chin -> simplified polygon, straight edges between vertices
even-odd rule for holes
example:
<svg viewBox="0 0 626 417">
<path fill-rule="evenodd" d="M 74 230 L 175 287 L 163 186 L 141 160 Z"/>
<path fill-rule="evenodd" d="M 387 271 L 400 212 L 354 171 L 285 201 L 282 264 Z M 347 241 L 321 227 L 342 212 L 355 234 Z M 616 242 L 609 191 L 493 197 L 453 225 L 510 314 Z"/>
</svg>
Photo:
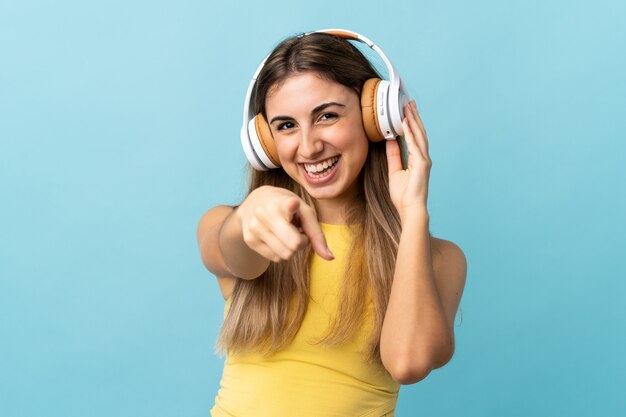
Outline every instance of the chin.
<svg viewBox="0 0 626 417">
<path fill-rule="evenodd" d="M 305 180 L 304 183 L 300 182 L 300 184 L 308 193 L 311 197 L 317 200 L 342 200 L 353 194 L 352 190 L 353 186 L 349 187 L 344 184 L 337 184 L 337 183 L 323 187 L 311 187 Z"/>
</svg>

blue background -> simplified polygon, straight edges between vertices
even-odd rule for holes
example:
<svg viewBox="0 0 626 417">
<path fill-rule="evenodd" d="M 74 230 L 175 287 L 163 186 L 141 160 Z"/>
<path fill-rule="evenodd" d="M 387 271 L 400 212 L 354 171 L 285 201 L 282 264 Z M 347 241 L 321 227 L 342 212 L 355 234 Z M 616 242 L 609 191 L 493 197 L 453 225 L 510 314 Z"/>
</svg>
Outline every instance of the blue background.
<svg viewBox="0 0 626 417">
<path fill-rule="evenodd" d="M 617 1 L 444 1 L 357 2 L 229 2 L 121 1 L 0 1 L 0 416 L 208 416 L 219 385 L 223 360 L 212 352 L 224 311 L 216 279 L 202 266 L 196 244 L 196 225 L 203 212 L 217 204 L 237 204 L 245 193 L 244 158 L 238 139 L 245 88 L 259 61 L 285 36 L 308 30 L 339 26 L 362 33 L 381 46 L 406 80 L 417 102 L 429 136 L 432 167 L 429 200 L 432 234 L 455 242 L 465 251 L 469 266 L 467 284 L 456 324 L 457 349 L 453 360 L 418 384 L 401 387 L 397 416 L 618 416 L 626 409 L 625 250 L 626 221 L 624 124 L 626 104 L 626 5 Z"/>
</svg>

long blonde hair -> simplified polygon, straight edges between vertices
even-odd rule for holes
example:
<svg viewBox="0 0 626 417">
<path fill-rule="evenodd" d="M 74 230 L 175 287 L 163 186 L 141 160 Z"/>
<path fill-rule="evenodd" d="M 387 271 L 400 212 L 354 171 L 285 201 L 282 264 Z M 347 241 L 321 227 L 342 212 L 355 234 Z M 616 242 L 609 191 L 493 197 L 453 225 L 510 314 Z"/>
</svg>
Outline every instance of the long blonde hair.
<svg viewBox="0 0 626 417">
<path fill-rule="evenodd" d="M 390 198 L 388 183 L 388 167 L 384 142 L 369 142 L 368 156 L 358 179 L 360 192 L 357 204 L 349 206 L 346 213 L 346 224 L 358 225 L 350 228 L 352 236 L 349 251 L 352 259 L 341 283 L 339 295 L 341 302 L 329 330 L 318 342 L 325 346 L 334 346 L 346 341 L 361 325 L 365 311 L 364 300 L 371 295 L 374 307 L 374 324 L 366 352 L 367 359 L 380 362 L 380 335 L 391 288 L 401 230 L 400 217 Z M 308 267 L 311 254 L 311 247 L 306 247 L 287 261 L 272 263 L 259 278 L 252 280 L 238 280 L 232 295 L 230 308 L 224 320 L 216 346 L 217 353 L 256 351 L 268 356 L 284 347 L 291 342 L 299 329 L 308 306 L 310 276 Z M 379 77 L 367 59 L 347 40 L 331 35 L 315 33 L 307 36 L 290 38 L 280 43 L 270 55 L 258 78 L 254 94 L 255 112 L 265 113 L 265 98 L 270 88 L 278 85 L 290 75 L 310 71 L 330 80 L 352 88 L 359 94 L 366 79 Z M 248 193 L 263 185 L 267 185 L 284 188 L 293 192 L 315 209 L 314 201 L 302 186 L 287 175 L 284 170 L 255 171 L 249 168 L 251 173 Z"/>
</svg>

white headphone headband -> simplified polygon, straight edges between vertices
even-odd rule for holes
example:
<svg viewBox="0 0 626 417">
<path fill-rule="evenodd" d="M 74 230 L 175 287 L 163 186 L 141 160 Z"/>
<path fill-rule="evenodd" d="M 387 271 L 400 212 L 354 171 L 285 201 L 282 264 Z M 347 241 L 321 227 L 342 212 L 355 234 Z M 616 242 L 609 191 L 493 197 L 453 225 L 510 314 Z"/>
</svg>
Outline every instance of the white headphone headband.
<svg viewBox="0 0 626 417">
<path fill-rule="evenodd" d="M 401 125 L 403 105 L 408 102 L 408 96 L 403 83 L 394 67 L 383 51 L 369 39 L 364 36 L 352 31 L 341 29 L 325 29 L 304 33 L 300 37 L 306 36 L 316 33 L 326 33 L 350 40 L 359 41 L 371 48 L 383 61 L 388 71 L 389 81 L 380 81 L 389 87 L 379 91 L 377 100 L 382 107 L 387 103 L 393 103 L 397 104 L 383 107 L 388 109 L 389 114 L 381 114 L 379 118 L 382 128 L 381 130 L 385 139 L 392 139 L 403 134 Z M 265 57 L 257 68 L 249 84 L 245 99 L 241 132 L 241 143 L 248 160 L 256 170 L 265 170 L 278 167 L 269 157 L 260 140 L 256 135 L 254 127 L 249 124 L 254 123 L 255 114 L 251 101 L 252 94 L 258 77 L 271 53 Z M 384 95 L 388 90 L 388 98 Z"/>
</svg>

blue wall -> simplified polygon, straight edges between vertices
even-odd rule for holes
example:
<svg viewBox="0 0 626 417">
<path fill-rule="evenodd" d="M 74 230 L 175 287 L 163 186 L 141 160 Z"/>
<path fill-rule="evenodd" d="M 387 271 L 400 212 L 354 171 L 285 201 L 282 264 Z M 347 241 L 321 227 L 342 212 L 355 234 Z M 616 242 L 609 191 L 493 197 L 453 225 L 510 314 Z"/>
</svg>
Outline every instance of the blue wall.
<svg viewBox="0 0 626 417">
<path fill-rule="evenodd" d="M 223 302 L 215 278 L 202 267 L 195 239 L 197 220 L 213 204 L 236 204 L 245 193 L 244 158 L 238 139 L 245 88 L 260 59 L 284 36 L 317 28 L 344 27 L 364 34 L 383 47 L 410 87 L 429 135 L 432 167 L 429 200 L 432 234 L 456 242 L 465 251 L 469 266 L 467 284 L 456 326 L 457 347 L 453 360 L 420 383 L 401 388 L 397 416 L 614 416 L 626 408 L 625 268 L 623 261 L 626 223 L 624 119 L 626 106 L 626 7 L 619 1 L 475 1 L 396 1 L 387 6 L 366 0 L 357 7 L 340 3 L 253 2 L 246 8 L 236 2 L 112 1 L 0 2 L 0 416 L 207 416 L 218 388 L 223 362 L 212 351 L 222 318 Z"/>
</svg>

